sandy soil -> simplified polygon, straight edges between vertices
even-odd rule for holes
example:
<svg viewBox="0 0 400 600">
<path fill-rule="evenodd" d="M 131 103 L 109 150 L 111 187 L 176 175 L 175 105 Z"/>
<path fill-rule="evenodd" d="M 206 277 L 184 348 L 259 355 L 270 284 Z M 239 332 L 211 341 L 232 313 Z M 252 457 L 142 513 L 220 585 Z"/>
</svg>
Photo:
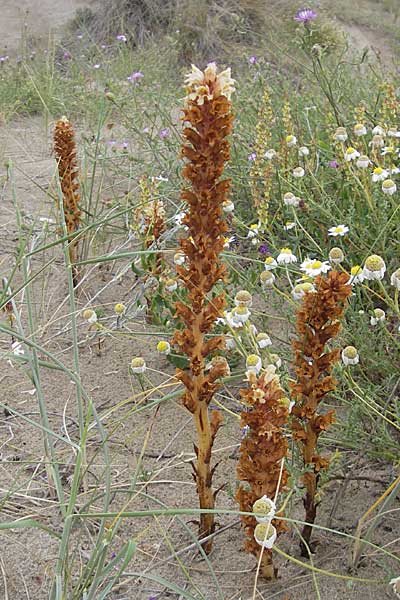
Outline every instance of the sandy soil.
<svg viewBox="0 0 400 600">
<path fill-rule="evenodd" d="M 37 41 L 47 44 L 49 34 L 59 34 L 65 24 L 74 14 L 77 9 L 93 5 L 95 0 L 0 0 L 0 51 L 5 54 L 17 52 L 22 32 L 32 37 Z"/>
</svg>

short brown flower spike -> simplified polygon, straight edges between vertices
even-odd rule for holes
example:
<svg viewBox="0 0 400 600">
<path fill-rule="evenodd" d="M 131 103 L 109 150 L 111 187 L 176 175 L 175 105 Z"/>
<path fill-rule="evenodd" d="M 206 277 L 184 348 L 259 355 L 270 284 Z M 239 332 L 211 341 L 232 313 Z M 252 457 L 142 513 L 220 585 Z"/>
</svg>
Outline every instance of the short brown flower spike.
<svg viewBox="0 0 400 600">
<path fill-rule="evenodd" d="M 68 235 L 74 234 L 79 228 L 81 217 L 81 212 L 79 208 L 80 194 L 79 195 L 78 171 L 76 155 L 77 154 L 73 128 L 67 117 L 63 117 L 55 123 L 54 138 L 54 150 L 58 163 L 58 169 L 63 197 L 63 202 L 64 216 Z M 69 243 L 69 249 L 70 261 L 73 265 L 76 261 L 77 239 L 72 239 Z M 72 266 L 72 270 L 74 285 L 76 286 L 78 282 L 78 271 L 76 266 Z"/>
<path fill-rule="evenodd" d="M 303 478 L 306 488 L 306 495 L 304 499 L 306 524 L 303 529 L 302 535 L 305 543 L 301 543 L 302 555 L 308 557 L 309 553 L 308 547 L 316 515 L 317 503 L 315 499 L 321 469 L 326 469 L 330 462 L 317 453 L 317 444 L 319 435 L 328 428 L 334 419 L 334 411 L 331 410 L 324 414 L 317 413 L 318 407 L 328 393 L 335 389 L 337 383 L 331 374 L 334 364 L 339 360 L 340 350 L 336 349 L 332 350 L 328 349 L 327 344 L 338 335 L 348 298 L 353 291 L 348 283 L 349 278 L 348 274 L 331 271 L 327 277 L 321 275 L 316 278 L 314 283 L 315 291 L 306 293 L 298 312 L 296 326 L 297 338 L 293 342 L 296 380 L 291 386 L 292 396 L 296 403 L 293 409 L 293 438 L 300 446 L 306 471 Z"/>
<path fill-rule="evenodd" d="M 201 508 L 214 509 L 215 499 L 211 486 L 212 482 L 211 454 L 214 439 L 222 421 L 220 413 L 214 409 L 209 416 L 209 405 L 218 386 L 217 380 L 227 374 L 223 362 L 216 362 L 209 371 L 205 371 L 205 359 L 213 351 L 224 346 L 224 336 L 208 337 L 225 305 L 225 293 L 213 294 L 212 290 L 216 283 L 225 277 L 225 268 L 218 259 L 223 247 L 227 226 L 224 220 L 222 207 L 230 187 L 229 180 L 221 180 L 225 163 L 230 157 L 228 137 L 231 131 L 233 118 L 230 98 L 234 83 L 230 76 L 230 68 L 218 74 L 215 63 L 210 63 L 204 72 L 193 66 L 192 71 L 186 78 L 187 92 L 184 120 L 187 124 L 183 131 L 185 142 L 182 149 L 182 155 L 187 161 L 182 174 L 190 182 L 190 187 L 184 188 L 181 197 L 189 205 L 182 223 L 188 227 L 186 238 L 180 239 L 181 250 L 186 259 L 182 264 L 178 264 L 176 270 L 187 291 L 187 303 L 176 302 L 176 314 L 184 329 L 175 331 L 173 341 L 189 359 L 189 373 L 177 369 L 177 376 L 183 383 L 186 389 L 182 399 L 185 407 L 193 414 L 198 440 L 195 450 L 197 458 L 193 471 Z M 213 534 L 214 526 L 214 514 L 201 514 L 199 532 L 200 538 Z M 212 539 L 203 545 L 206 552 L 211 551 Z"/>
<path fill-rule="evenodd" d="M 287 424 L 290 407 L 290 402 L 280 385 L 275 366 L 270 365 L 258 376 L 254 373 L 248 373 L 249 389 L 241 391 L 242 399 L 249 409 L 241 413 L 241 424 L 243 428 L 243 438 L 241 442 L 238 469 L 238 479 L 242 482 L 235 497 L 240 502 L 240 511 L 260 513 L 266 501 L 275 508 L 275 500 L 279 492 L 285 487 L 288 477 L 284 462 L 288 449 L 288 444 L 283 427 Z M 264 542 L 265 534 L 259 540 L 256 530 L 259 526 L 255 517 L 242 515 L 241 520 L 247 536 L 245 548 L 258 558 L 262 552 L 260 574 L 267 579 L 276 579 L 277 569 L 273 567 L 271 545 Z M 269 518 L 265 518 L 275 536 L 286 529 L 285 522 L 276 518 L 274 509 Z"/>
</svg>

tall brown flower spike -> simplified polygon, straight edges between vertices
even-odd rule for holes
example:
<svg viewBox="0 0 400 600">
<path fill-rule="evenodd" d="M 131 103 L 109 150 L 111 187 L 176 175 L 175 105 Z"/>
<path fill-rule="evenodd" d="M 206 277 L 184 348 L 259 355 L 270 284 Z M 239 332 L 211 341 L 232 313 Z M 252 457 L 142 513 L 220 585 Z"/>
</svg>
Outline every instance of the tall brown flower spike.
<svg viewBox="0 0 400 600">
<path fill-rule="evenodd" d="M 68 235 L 75 233 L 79 228 L 81 217 L 81 212 L 79 208 L 80 194 L 79 195 L 78 171 L 76 155 L 77 154 L 73 128 L 67 117 L 63 117 L 55 123 L 54 138 L 54 150 L 58 163 L 58 168 L 63 196 L 63 204 L 64 214 Z M 76 262 L 76 252 L 78 243 L 76 239 L 72 239 L 69 243 L 69 251 L 70 261 L 72 264 Z M 72 266 L 72 270 L 74 286 L 78 284 L 78 271 L 76 266 Z"/>
<path fill-rule="evenodd" d="M 334 420 L 334 411 L 331 410 L 324 414 L 318 414 L 318 408 L 326 395 L 335 389 L 336 381 L 331 374 L 334 365 L 339 359 L 339 349 L 329 350 L 327 344 L 338 335 L 341 325 L 340 320 L 343 316 L 348 298 L 351 294 L 351 286 L 347 283 L 349 279 L 348 274 L 331 271 L 328 277 L 318 276 L 315 281 L 316 293 L 309 292 L 305 295 L 301 307 L 298 311 L 296 325 L 297 339 L 292 342 L 296 357 L 294 361 L 296 376 L 296 380 L 291 386 L 292 397 L 297 402 L 292 412 L 295 418 L 293 422 L 293 438 L 300 446 L 306 471 L 304 478 L 306 493 L 304 500 L 306 526 L 305 524 L 302 534 L 305 543 L 301 543 L 302 556 L 308 556 L 308 549 L 317 508 L 316 495 L 321 470 L 328 467 L 330 461 L 317 453 L 317 444 L 319 435 L 328 428 Z"/>
<path fill-rule="evenodd" d="M 249 374 L 250 385 L 248 390 L 241 390 L 241 397 L 250 410 L 241 413 L 241 426 L 245 428 L 245 433 L 240 446 L 240 457 L 238 467 L 238 478 L 242 483 L 239 488 L 236 497 L 240 505 L 240 510 L 244 512 L 259 511 L 257 504 L 264 504 L 260 500 L 265 496 L 272 501 L 285 486 L 288 478 L 288 474 L 283 462 L 288 450 L 288 444 L 283 428 L 287 423 L 289 411 L 289 400 L 280 386 L 278 377 L 275 373 L 275 367 L 271 365 L 258 377 L 254 374 Z M 241 519 L 247 538 L 245 545 L 246 550 L 258 558 L 262 550 L 261 567 L 260 573 L 267 579 L 275 579 L 278 570 L 274 568 L 272 560 L 272 550 L 261 546 L 256 540 L 255 530 L 257 525 L 255 517 L 242 515 Z M 271 523 L 278 534 L 286 529 L 285 523 L 278 518 L 274 518 Z"/>
<path fill-rule="evenodd" d="M 225 305 L 224 293 L 212 296 L 213 286 L 225 276 L 225 268 L 219 261 L 219 255 L 223 249 L 224 237 L 227 227 L 222 217 L 222 206 L 230 186 L 229 180 L 220 180 L 226 161 L 230 158 L 228 137 L 231 131 L 233 119 L 230 100 L 234 81 L 230 78 L 230 68 L 218 74 L 215 63 L 210 63 L 204 72 L 193 66 L 192 71 L 186 78 L 187 95 L 183 118 L 187 124 L 183 131 L 185 141 L 181 154 L 188 160 L 182 174 L 190 183 L 190 188 L 183 189 L 181 197 L 188 205 L 188 213 L 182 222 L 188 226 L 188 237 L 180 240 L 180 246 L 187 259 L 185 265 L 177 266 L 177 273 L 187 289 L 187 304 L 176 302 L 176 314 L 184 326 L 183 330 L 175 330 L 173 341 L 189 359 L 189 373 L 177 369 L 177 376 L 183 383 L 186 389 L 182 399 L 184 405 L 193 415 L 198 441 L 195 449 L 197 460 L 193 467 L 193 473 L 199 497 L 200 508 L 213 509 L 215 502 L 212 485 L 211 453 L 214 440 L 222 421 L 220 413 L 214 409 L 209 416 L 209 405 L 218 385 L 217 380 L 226 373 L 223 363 L 218 361 L 209 371 L 205 371 L 205 359 L 213 351 L 224 346 L 224 336 L 207 338 Z M 213 534 L 215 527 L 213 514 L 202 514 L 200 518 L 199 531 L 200 538 Z M 207 553 L 212 549 L 212 539 L 202 546 Z"/>
</svg>

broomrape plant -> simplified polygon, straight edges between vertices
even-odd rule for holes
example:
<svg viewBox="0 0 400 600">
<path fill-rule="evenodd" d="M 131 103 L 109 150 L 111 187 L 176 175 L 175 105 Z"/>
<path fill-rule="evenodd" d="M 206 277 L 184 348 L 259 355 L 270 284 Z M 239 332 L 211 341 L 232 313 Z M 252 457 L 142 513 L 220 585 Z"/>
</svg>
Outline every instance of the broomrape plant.
<svg viewBox="0 0 400 600">
<path fill-rule="evenodd" d="M 54 133 L 54 150 L 58 163 L 58 170 L 63 198 L 63 202 L 64 216 L 68 235 L 72 236 L 79 228 L 81 220 L 81 212 L 79 206 L 80 197 L 79 190 L 79 184 L 77 180 L 79 175 L 76 157 L 77 152 L 73 127 L 67 118 L 64 116 L 56 122 Z M 79 277 L 78 268 L 74 265 L 77 257 L 76 255 L 78 242 L 76 238 L 72 238 L 69 243 L 69 256 L 72 266 L 73 282 L 75 287 L 78 283 Z"/>
<path fill-rule="evenodd" d="M 335 389 L 336 381 L 331 374 L 334 364 L 339 360 L 340 349 L 329 349 L 328 344 L 338 335 L 348 298 L 352 292 L 348 280 L 348 274 L 331 271 L 327 278 L 320 274 L 315 280 L 314 285 L 315 291 L 305 293 L 301 306 L 297 313 L 296 330 L 298 338 L 293 341 L 296 381 L 290 385 L 292 396 L 296 403 L 293 409 L 293 439 L 299 443 L 306 471 L 303 478 L 306 489 L 304 501 L 306 524 L 303 529 L 301 546 L 302 556 L 309 556 L 309 545 L 318 503 L 316 497 L 321 470 L 328 468 L 329 460 L 318 454 L 317 445 L 319 435 L 328 428 L 334 419 L 334 411 L 331 410 L 324 414 L 318 413 L 318 408 L 327 394 Z"/>
<path fill-rule="evenodd" d="M 230 98 L 234 88 L 234 81 L 230 75 L 230 68 L 218 74 L 215 63 L 210 63 L 203 72 L 194 66 L 186 78 L 187 92 L 184 119 L 187 124 L 183 132 L 185 140 L 181 154 L 187 161 L 182 174 L 190 183 L 190 188 L 184 188 L 180 197 L 188 204 L 188 211 L 182 222 L 187 226 L 187 237 L 180 239 L 181 249 L 186 258 L 186 263 L 176 265 L 176 270 L 187 291 L 187 303 L 177 301 L 176 306 L 176 316 L 184 326 L 183 330 L 175 330 L 173 341 L 189 359 L 189 373 L 177 369 L 177 377 L 184 385 L 186 389 L 182 398 L 184 406 L 192 413 L 198 439 L 195 449 L 197 460 L 192 466 L 201 508 L 213 509 L 215 501 L 212 485 L 211 453 L 214 440 L 223 420 L 220 413 L 214 409 L 209 415 L 209 405 L 218 386 L 217 380 L 226 374 L 226 364 L 217 361 L 206 373 L 204 360 L 213 351 L 224 346 L 224 336 L 207 337 L 213 328 L 215 320 L 220 317 L 225 304 L 225 292 L 212 296 L 214 285 L 225 277 L 225 266 L 220 263 L 219 257 L 224 245 L 224 235 L 227 230 L 222 207 L 230 187 L 230 181 L 221 179 L 225 162 L 230 158 L 228 136 L 231 131 L 233 119 Z M 213 514 L 201 514 L 198 537 L 206 537 L 213 533 L 215 527 Z M 212 548 L 212 539 L 203 544 L 207 554 Z"/>
</svg>

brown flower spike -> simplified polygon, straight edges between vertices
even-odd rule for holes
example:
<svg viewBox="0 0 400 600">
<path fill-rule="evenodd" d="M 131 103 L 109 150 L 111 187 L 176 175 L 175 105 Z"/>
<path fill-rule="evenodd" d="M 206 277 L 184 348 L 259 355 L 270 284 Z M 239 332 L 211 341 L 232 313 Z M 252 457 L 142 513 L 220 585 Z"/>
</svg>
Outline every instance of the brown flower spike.
<svg viewBox="0 0 400 600">
<path fill-rule="evenodd" d="M 241 413 L 241 426 L 246 428 L 247 432 L 241 442 L 238 469 L 238 479 L 246 485 L 241 484 L 237 493 L 236 498 L 240 504 L 240 510 L 244 512 L 251 512 L 256 501 L 265 496 L 274 501 L 279 492 L 285 487 L 288 477 L 287 470 L 282 466 L 288 450 L 288 444 L 283 428 L 287 423 L 289 411 L 289 401 L 279 383 L 279 379 L 275 372 L 275 367 L 271 365 L 257 378 L 255 374 L 249 374 L 250 382 L 249 390 L 241 390 L 241 397 L 250 410 Z M 261 547 L 255 539 L 256 518 L 249 516 L 242 516 L 241 520 L 247 536 L 245 549 L 259 558 Z M 271 549 L 264 549 L 262 553 L 260 573 L 267 579 L 275 579 L 278 571 L 273 566 Z M 273 519 L 272 523 L 278 534 L 286 529 L 285 523 L 278 519 Z"/>
<path fill-rule="evenodd" d="M 301 543 L 302 556 L 309 557 L 308 547 L 316 515 L 317 503 L 315 498 L 321 469 L 326 469 L 330 461 L 317 453 L 317 444 L 319 435 L 328 428 L 334 420 L 334 411 L 331 410 L 324 414 L 318 414 L 318 407 L 328 393 L 335 389 L 336 381 L 331 374 L 334 364 L 338 361 L 340 350 L 329 350 L 327 344 L 338 335 L 348 298 L 351 294 L 351 286 L 347 283 L 349 279 L 348 274 L 331 271 L 328 277 L 318 276 L 315 281 L 316 292 L 307 292 L 297 313 L 296 329 L 297 337 L 293 342 L 295 357 L 294 361 L 296 377 L 296 381 L 291 384 L 291 392 L 296 404 L 293 410 L 293 438 L 300 446 L 306 471 L 303 478 L 306 488 L 306 495 L 304 499 L 306 525 L 303 529 L 302 535 L 305 543 Z"/>
<path fill-rule="evenodd" d="M 74 234 L 79 228 L 81 216 L 81 212 L 79 208 L 80 194 L 79 195 L 78 171 L 76 155 L 77 154 L 73 128 L 67 117 L 63 117 L 55 123 L 54 138 L 54 150 L 58 163 L 58 168 L 63 196 L 63 202 L 64 216 L 68 235 Z M 76 260 L 77 241 L 76 238 L 69 241 L 69 250 L 70 262 L 73 264 Z M 72 270 L 74 286 L 78 284 L 78 271 L 76 266 L 72 266 Z"/>
<path fill-rule="evenodd" d="M 224 237 L 227 227 L 223 217 L 222 204 L 226 198 L 231 183 L 227 180 L 220 180 L 226 162 L 230 157 L 228 137 L 232 128 L 232 120 L 230 96 L 233 90 L 233 81 L 230 76 L 230 68 L 218 74 L 215 63 L 210 63 L 204 72 L 193 66 L 192 71 L 186 78 L 187 96 L 183 119 L 187 124 L 182 133 L 186 140 L 181 153 L 187 160 L 182 174 L 190 183 L 190 188 L 183 189 L 181 197 L 188 205 L 188 212 L 183 222 L 188 228 L 188 237 L 180 240 L 180 246 L 187 259 L 185 264 L 177 267 L 177 273 L 187 290 L 187 304 L 176 302 L 176 314 L 184 326 L 183 330 L 175 330 L 173 341 L 189 359 L 189 373 L 177 369 L 177 376 L 187 388 L 182 399 L 184 405 L 193 415 L 198 440 L 195 450 L 197 458 L 193 471 L 201 508 L 214 509 L 215 497 L 212 490 L 212 480 L 211 455 L 214 439 L 222 421 L 220 413 L 215 410 L 209 415 L 209 405 L 218 386 L 217 380 L 226 374 L 226 367 L 217 362 L 209 371 L 205 371 L 205 359 L 213 351 L 224 346 L 224 336 L 207 337 L 225 306 L 225 294 L 212 295 L 213 286 L 225 277 L 225 268 L 219 261 L 219 255 L 223 249 Z M 204 537 L 214 533 L 214 514 L 201 514 L 198 537 Z M 212 539 L 202 546 L 207 553 L 212 549 Z"/>
</svg>

